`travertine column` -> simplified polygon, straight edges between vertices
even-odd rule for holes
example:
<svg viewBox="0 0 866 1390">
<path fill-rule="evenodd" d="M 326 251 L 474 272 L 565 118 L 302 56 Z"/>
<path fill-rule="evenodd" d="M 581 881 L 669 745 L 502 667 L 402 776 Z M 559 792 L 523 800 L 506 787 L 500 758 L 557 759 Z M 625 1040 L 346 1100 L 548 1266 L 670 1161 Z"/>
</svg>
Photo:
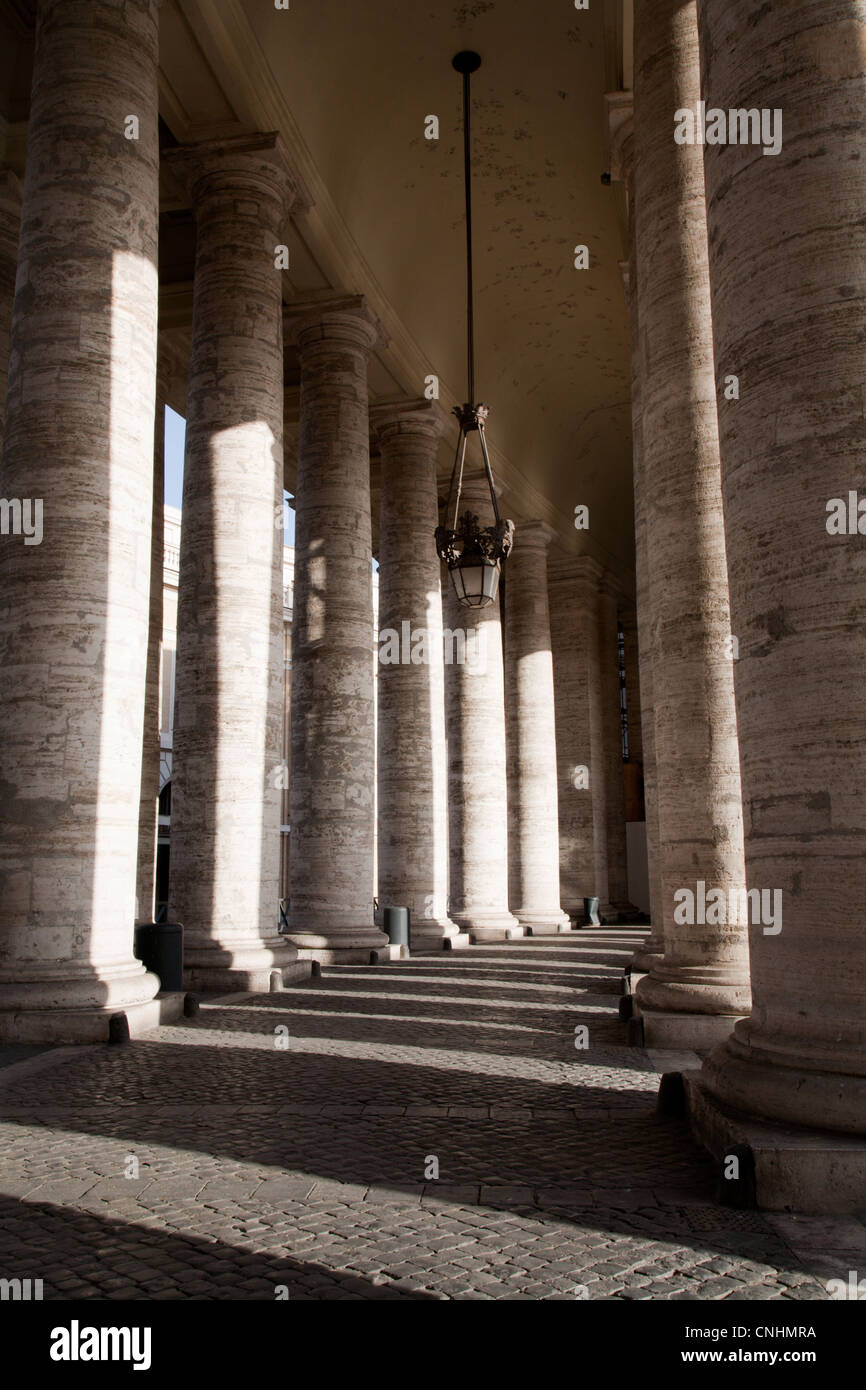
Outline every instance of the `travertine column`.
<svg viewBox="0 0 866 1390">
<path fill-rule="evenodd" d="M 700 4 L 705 93 L 711 104 L 746 107 L 756 104 L 784 113 L 783 148 L 775 158 L 749 147 L 708 149 L 705 157 L 721 441 L 734 633 L 740 645 L 735 671 L 749 885 L 782 895 L 779 922 L 751 927 L 753 1010 L 703 1070 L 725 1106 L 785 1123 L 866 1135 L 866 929 L 866 626 L 866 524 L 832 535 L 832 498 L 848 513 L 849 490 L 863 502 L 864 368 L 863 217 L 866 195 L 863 131 L 866 124 L 866 13 L 856 0 L 815 0 L 754 10 L 741 0 Z M 812 1164 L 812 1188 L 799 1190 L 799 1204 L 842 1200 L 844 1156 Z M 849 1152 L 847 1202 L 862 1209 L 866 1161 L 862 1148 Z M 723 398 L 727 375 L 739 377 L 739 400 Z"/>
<path fill-rule="evenodd" d="M 580 923 L 584 921 L 584 898 L 597 895 L 593 799 L 594 788 L 591 707 L 591 674 L 596 652 L 594 610 L 594 587 L 589 595 L 575 562 L 557 562 L 549 568 L 549 607 L 553 663 L 558 780 L 558 808 L 560 872 L 560 900 L 571 918 Z"/>
<path fill-rule="evenodd" d="M 478 942 L 524 934 L 508 907 L 508 825 L 502 632 L 499 601 L 477 610 L 462 606 L 457 599 L 451 578 L 443 571 L 446 642 L 446 726 L 448 739 L 450 884 L 450 917 Z M 482 528 L 493 524 L 494 518 L 487 480 L 483 474 L 465 477 L 460 512 L 471 509 Z M 458 659 L 465 641 L 465 660 Z M 449 644 L 454 658 L 448 661 Z"/>
<path fill-rule="evenodd" d="M 447 768 L 445 743 L 443 633 L 440 565 L 433 536 L 438 522 L 436 452 L 446 421 L 440 407 L 430 400 L 404 400 L 379 404 L 370 412 L 381 450 L 381 492 L 379 546 L 379 641 L 377 778 L 378 794 L 378 895 L 380 907 L 403 906 L 410 908 L 412 946 L 435 949 L 462 936 L 446 912 L 448 882 Z"/>
<path fill-rule="evenodd" d="M 136 922 L 152 923 L 155 909 L 161 748 L 160 713 L 160 677 L 163 628 L 164 543 L 164 448 L 165 412 L 168 386 L 166 365 L 160 353 L 157 364 L 155 418 L 148 648 L 146 669 L 137 873 Z"/>
<path fill-rule="evenodd" d="M 633 608 L 624 613 L 620 613 L 620 627 L 623 633 L 629 757 L 629 761 L 642 766 L 643 752 L 641 701 L 639 678 L 639 643 L 636 617 Z"/>
<path fill-rule="evenodd" d="M 290 868 L 291 834 L 286 832 L 285 827 L 290 825 L 290 743 L 291 681 L 291 621 L 284 623 L 283 635 L 284 667 L 282 728 L 281 746 L 283 769 L 283 775 L 280 781 L 280 812 L 281 822 L 279 888 L 280 900 L 290 897 Z"/>
<path fill-rule="evenodd" d="M 718 443 L 701 148 L 674 142 L 673 112 L 695 106 L 700 97 L 695 5 L 678 0 L 646 0 L 635 16 L 635 204 L 642 385 L 642 434 L 650 604 L 654 634 L 653 681 L 665 954 L 636 988 L 647 1042 L 695 1047 L 720 1038 L 749 1007 L 747 932 L 726 908 L 704 908 L 705 895 L 720 889 L 726 903 L 745 886 L 736 720 L 729 649 L 730 621 Z M 681 891 L 692 894 L 692 914 Z"/>
<path fill-rule="evenodd" d="M 599 586 L 598 605 L 601 718 L 604 766 L 606 818 L 604 823 L 606 836 L 607 896 L 600 902 L 601 915 L 621 918 L 634 914 L 628 898 L 627 843 L 623 762 L 621 690 L 618 647 L 618 593 L 606 576 Z"/>
<path fill-rule="evenodd" d="M 171 155 L 190 183 L 197 230 L 191 358 L 188 399 L 181 541 L 172 795 L 170 900 L 174 917 L 184 925 L 186 972 L 193 987 L 264 989 L 299 972 L 295 949 L 278 935 L 281 730 L 283 699 L 282 509 L 282 312 L 280 275 L 273 262 L 294 189 L 277 136 L 253 135 L 176 150 Z"/>
<path fill-rule="evenodd" d="M 13 305 L 18 257 L 18 247 L 21 212 L 21 186 L 15 174 L 9 169 L 0 168 L 0 451 L 2 451 L 4 414 L 6 398 Z"/>
<path fill-rule="evenodd" d="M 604 692 L 602 636 L 600 605 L 600 590 L 603 580 L 603 568 L 590 557 L 583 557 L 577 562 L 579 602 L 583 625 L 583 646 L 587 668 L 588 703 L 591 765 L 590 786 L 592 795 L 594 896 L 598 897 L 600 908 L 610 906 L 608 869 L 608 817 L 609 765 L 604 712 Z"/>
<path fill-rule="evenodd" d="M 373 680 L 373 615 L 367 360 L 379 336 L 379 325 L 362 296 L 330 293 L 291 306 L 286 322 L 299 347 L 301 376 L 299 457 L 296 493 L 295 581 L 292 644 L 291 769 L 291 935 L 305 957 L 327 960 L 368 962 L 372 953 L 387 951 L 387 938 L 373 925 L 375 735 Z"/>
<path fill-rule="evenodd" d="M 646 487 L 643 451 L 642 396 L 642 366 L 639 323 L 633 159 L 634 139 L 632 134 L 624 146 L 624 163 L 629 205 L 629 257 L 626 281 L 630 328 L 635 544 L 636 608 L 640 679 L 640 722 L 642 751 L 651 932 L 631 959 L 627 973 L 647 971 L 658 962 L 664 951 L 663 900 L 660 872 L 658 801 L 654 703 L 652 618 L 650 607 L 646 520 Z M 630 718 L 630 735 L 634 723 Z"/>
<path fill-rule="evenodd" d="M 513 552 L 509 558 L 505 618 L 505 694 L 508 767 L 509 904 L 513 914 L 530 935 L 570 931 L 570 920 L 560 907 L 556 732 L 547 573 L 547 550 L 556 532 L 542 522 L 521 522 L 517 527 Z"/>
<path fill-rule="evenodd" d="M 3 495 L 44 505 L 42 543 L 26 544 L 23 534 L 0 537 L 0 746 L 4 752 L 0 795 L 0 1036 L 21 1041 L 104 1041 L 112 1014 L 125 1013 L 132 1032 L 158 1022 L 157 982 L 132 955 L 149 584 L 157 309 L 158 137 L 157 133 L 157 0 L 43 0 L 39 6 L 7 403 Z M 138 115 L 138 140 L 124 139 L 125 117 Z"/>
</svg>

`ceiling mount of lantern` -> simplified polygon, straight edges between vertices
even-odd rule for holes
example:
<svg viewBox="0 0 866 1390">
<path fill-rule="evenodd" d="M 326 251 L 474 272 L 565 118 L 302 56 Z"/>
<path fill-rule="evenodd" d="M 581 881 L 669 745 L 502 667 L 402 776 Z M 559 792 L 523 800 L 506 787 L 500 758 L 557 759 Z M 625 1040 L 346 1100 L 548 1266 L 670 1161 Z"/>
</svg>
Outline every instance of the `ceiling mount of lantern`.
<svg viewBox="0 0 866 1390">
<path fill-rule="evenodd" d="M 467 266 L 467 329 L 468 403 L 453 409 L 460 428 L 445 510 L 445 523 L 435 528 L 436 551 L 448 567 L 457 597 L 463 606 L 481 608 L 493 603 L 497 596 L 503 562 L 512 548 L 514 537 L 514 524 L 500 517 L 486 440 L 485 427 L 489 412 L 487 406 L 474 402 L 475 390 L 474 312 L 471 210 L 470 77 L 481 65 L 480 55 L 465 50 L 454 57 L 451 64 L 463 77 L 464 148 Z M 460 512 L 467 444 L 470 433 L 477 433 L 495 522 L 492 526 L 481 527 L 478 515 L 470 509 Z"/>
</svg>

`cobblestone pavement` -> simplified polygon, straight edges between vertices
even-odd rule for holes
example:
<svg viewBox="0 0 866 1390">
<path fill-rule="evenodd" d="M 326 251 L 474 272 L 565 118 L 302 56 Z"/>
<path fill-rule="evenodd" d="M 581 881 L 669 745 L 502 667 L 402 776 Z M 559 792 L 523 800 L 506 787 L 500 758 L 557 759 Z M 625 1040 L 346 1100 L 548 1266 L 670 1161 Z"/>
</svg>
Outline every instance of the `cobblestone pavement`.
<svg viewBox="0 0 866 1390">
<path fill-rule="evenodd" d="M 332 967 L 279 995 L 241 996 L 205 1004 L 195 1019 L 156 1030 L 131 1045 L 56 1049 L 0 1071 L 0 1277 L 43 1278 L 45 1298 L 290 1299 L 824 1299 L 826 1279 L 866 1267 L 866 1227 L 861 1221 L 784 1217 L 719 1208 L 713 1201 L 713 1167 L 682 1124 L 654 1116 L 659 1070 L 677 1059 L 626 1047 L 617 1009 L 621 971 L 639 937 L 633 930 L 609 930 L 483 946 L 372 967 Z"/>
</svg>

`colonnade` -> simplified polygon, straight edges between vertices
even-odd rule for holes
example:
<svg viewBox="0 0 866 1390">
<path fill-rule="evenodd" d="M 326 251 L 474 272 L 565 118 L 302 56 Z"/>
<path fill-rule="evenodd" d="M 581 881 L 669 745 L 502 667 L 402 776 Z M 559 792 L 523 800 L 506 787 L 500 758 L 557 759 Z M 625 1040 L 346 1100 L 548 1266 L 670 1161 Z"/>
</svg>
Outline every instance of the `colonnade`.
<svg viewBox="0 0 866 1390">
<path fill-rule="evenodd" d="M 829 2 L 800 6 L 753 7 L 741 0 L 648 0 L 635 10 L 634 114 L 613 136 L 617 177 L 627 184 L 639 651 L 653 933 L 631 964 L 638 1040 L 654 1046 L 711 1049 L 700 1070 L 685 1073 L 685 1095 L 694 1130 L 714 1153 L 747 1155 L 762 1206 L 855 1210 L 866 1173 L 866 1028 L 862 988 L 866 951 L 862 920 L 866 831 L 861 787 L 866 769 L 865 641 L 861 616 L 866 564 L 857 525 L 831 529 L 832 498 L 850 499 L 862 483 L 863 242 L 858 222 L 866 181 L 858 146 L 866 112 L 863 7 Z M 753 140 L 716 144 L 674 139 L 675 113 L 699 108 L 766 113 L 783 126 L 782 150 L 768 156 Z"/>
<path fill-rule="evenodd" d="M 635 16 L 634 120 L 619 131 L 617 175 L 628 185 L 637 598 L 636 629 L 616 578 L 589 555 L 569 559 L 545 522 L 519 518 L 504 610 L 460 608 L 434 554 L 437 445 L 447 422 L 436 404 L 413 396 L 370 402 L 367 367 L 384 334 L 366 299 L 346 287 L 285 303 L 275 252 L 300 191 L 289 150 L 270 132 L 180 147 L 167 156 L 189 190 L 197 234 L 183 513 L 172 840 L 172 909 L 186 927 L 188 983 L 203 989 L 276 989 L 321 961 L 369 961 L 389 952 L 372 907 L 376 775 L 380 902 L 411 907 L 418 943 L 429 948 L 567 929 L 593 895 L 610 914 L 629 911 L 616 633 L 624 628 L 633 734 L 644 764 L 653 933 L 634 959 L 635 1007 L 647 1045 L 714 1049 L 689 1093 L 708 1133 L 721 1113 L 861 1137 L 866 1129 L 866 1036 L 862 1004 L 866 738 L 862 604 L 866 568 L 859 527 L 830 530 L 827 508 L 862 484 L 862 237 L 863 16 L 857 0 L 812 0 L 807 30 L 798 6 L 753 8 L 745 0 L 643 0 Z M 0 1037 L 98 1041 L 119 1014 L 134 1032 L 164 1016 L 157 982 L 133 955 L 132 925 L 152 912 L 153 756 L 161 456 L 153 421 L 168 389 L 157 359 L 158 0 L 40 0 L 24 188 L 7 171 L 0 180 L 0 371 L 8 360 L 2 488 L 7 497 L 44 498 L 44 544 L 0 546 L 0 742 Z M 291 739 L 292 892 L 288 934 L 277 934 L 282 690 L 283 341 L 298 347 L 300 385 Z M 782 151 L 676 141 L 675 111 L 755 106 L 755 93 L 785 120 Z M 370 433 L 381 452 L 380 628 L 423 630 L 423 659 L 380 664 L 374 704 Z M 489 523 L 486 482 L 469 477 L 464 498 Z M 863 1166 L 853 1138 L 842 1164 L 841 1192 Z M 448 660 L 442 629 L 463 634 L 465 660 Z M 138 115 L 137 139 L 122 135 L 129 109 Z"/>
</svg>

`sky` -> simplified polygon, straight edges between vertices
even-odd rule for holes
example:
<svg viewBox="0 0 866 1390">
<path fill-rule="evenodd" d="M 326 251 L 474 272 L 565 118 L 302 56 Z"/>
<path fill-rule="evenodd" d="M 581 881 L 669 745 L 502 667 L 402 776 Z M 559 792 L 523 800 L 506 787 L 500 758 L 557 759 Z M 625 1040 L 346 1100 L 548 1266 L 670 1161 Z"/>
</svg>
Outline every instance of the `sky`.
<svg viewBox="0 0 866 1390">
<path fill-rule="evenodd" d="M 180 509 L 182 504 L 182 494 L 185 430 L 185 420 L 170 408 L 166 406 L 165 419 L 165 483 L 164 496 L 166 505 Z M 284 532 L 284 543 L 289 546 L 294 546 L 295 520 L 295 512 L 290 506 L 285 508 L 286 524 Z M 289 494 L 284 492 L 284 498 L 288 498 Z"/>
</svg>

